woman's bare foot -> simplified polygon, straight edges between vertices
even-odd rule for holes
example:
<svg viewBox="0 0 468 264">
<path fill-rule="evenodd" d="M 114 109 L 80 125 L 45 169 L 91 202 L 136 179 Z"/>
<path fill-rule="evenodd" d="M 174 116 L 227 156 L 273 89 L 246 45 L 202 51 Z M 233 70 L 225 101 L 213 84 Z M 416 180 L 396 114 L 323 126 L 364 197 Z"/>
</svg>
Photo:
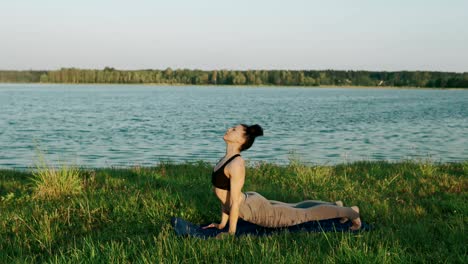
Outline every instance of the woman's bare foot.
<svg viewBox="0 0 468 264">
<path fill-rule="evenodd" d="M 342 218 L 340 219 L 340 223 L 342 224 L 346 223 L 349 219 L 345 217 L 346 218 Z M 340 207 L 343 207 L 344 205 L 342 201 L 336 201 L 335 204 Z"/>
<path fill-rule="evenodd" d="M 353 223 L 351 227 L 350 226 L 350 230 L 351 230 L 355 231 L 360 229 L 362 224 L 360 218 L 361 217 L 356 217 L 358 218 L 352 219 L 352 223 Z M 359 208 L 356 206 L 352 206 L 351 209 L 352 209 L 358 213 L 359 213 Z"/>
</svg>

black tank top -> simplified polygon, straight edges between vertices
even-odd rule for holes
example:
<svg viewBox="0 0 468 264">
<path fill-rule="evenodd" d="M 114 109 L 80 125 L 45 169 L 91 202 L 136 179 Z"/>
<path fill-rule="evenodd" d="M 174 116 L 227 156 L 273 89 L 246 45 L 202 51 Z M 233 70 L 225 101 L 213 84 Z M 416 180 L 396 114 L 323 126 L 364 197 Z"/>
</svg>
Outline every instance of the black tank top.
<svg viewBox="0 0 468 264">
<path fill-rule="evenodd" d="M 213 171 L 212 174 L 212 184 L 217 188 L 230 191 L 230 179 L 225 175 L 224 170 L 225 166 L 234 159 L 239 156 L 241 154 L 237 154 L 233 156 L 220 167 L 217 171 Z"/>
</svg>

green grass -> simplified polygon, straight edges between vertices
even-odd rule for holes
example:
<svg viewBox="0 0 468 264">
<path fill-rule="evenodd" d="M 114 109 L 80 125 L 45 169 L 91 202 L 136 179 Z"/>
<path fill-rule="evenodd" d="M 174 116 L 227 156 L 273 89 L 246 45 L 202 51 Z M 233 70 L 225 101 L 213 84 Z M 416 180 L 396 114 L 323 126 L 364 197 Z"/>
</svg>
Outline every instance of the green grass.
<svg viewBox="0 0 468 264">
<path fill-rule="evenodd" d="M 80 194 L 82 191 L 82 182 L 80 178 L 80 172 L 77 167 L 68 165 L 62 165 L 58 168 L 48 165 L 42 154 L 40 160 L 36 166 L 36 170 L 33 171 L 31 179 L 33 183 L 34 198 L 59 198 L 66 195 L 71 195 Z"/>
<path fill-rule="evenodd" d="M 364 161 L 333 166 L 307 166 L 293 160 L 288 166 L 269 164 L 256 164 L 247 168 L 247 178 L 244 190 L 255 190 L 270 199 L 295 202 L 304 199 L 343 200 L 346 205 L 360 205 L 362 220 L 374 226 L 374 230 L 354 235 L 347 233 L 281 233 L 268 237 L 247 237 L 206 240 L 176 237 L 170 225 L 170 217 L 177 216 L 199 224 L 219 220 L 219 204 L 211 190 L 210 175 L 211 166 L 204 162 L 180 164 L 163 163 L 156 167 L 85 169 L 76 170 L 80 188 L 78 192 L 62 192 L 52 195 L 39 195 L 32 171 L 0 170 L 0 263 L 79 263 L 83 262 L 122 263 L 132 262 L 143 263 L 198 263 L 380 263 L 468 263 L 468 237 L 466 232 L 468 205 L 468 162 L 443 164 L 427 162 L 406 161 L 397 163 Z M 57 175 L 66 175 L 70 168 L 56 169 Z"/>
</svg>

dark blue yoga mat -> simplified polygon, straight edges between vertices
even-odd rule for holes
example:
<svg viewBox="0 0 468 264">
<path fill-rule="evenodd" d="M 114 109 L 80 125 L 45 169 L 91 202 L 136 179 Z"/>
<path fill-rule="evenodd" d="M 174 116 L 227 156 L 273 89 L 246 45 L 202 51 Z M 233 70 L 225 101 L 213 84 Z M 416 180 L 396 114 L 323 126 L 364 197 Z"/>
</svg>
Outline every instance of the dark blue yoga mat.
<svg viewBox="0 0 468 264">
<path fill-rule="evenodd" d="M 357 231 L 353 231 L 348 228 L 352 225 L 350 220 L 342 225 L 339 221 L 339 217 L 335 219 L 317 221 L 312 221 L 292 226 L 281 228 L 266 228 L 245 221 L 241 219 L 238 220 L 236 232 L 236 236 L 249 235 L 263 236 L 272 234 L 281 231 L 286 230 L 290 232 L 348 232 L 355 233 L 370 230 L 370 226 L 363 222 L 361 229 Z M 197 225 L 182 219 L 173 217 L 171 223 L 177 235 L 184 236 L 189 236 L 203 238 L 207 238 L 214 237 L 220 233 L 228 231 L 228 224 L 222 231 L 215 228 L 204 229 L 200 228 L 207 225 Z"/>
</svg>

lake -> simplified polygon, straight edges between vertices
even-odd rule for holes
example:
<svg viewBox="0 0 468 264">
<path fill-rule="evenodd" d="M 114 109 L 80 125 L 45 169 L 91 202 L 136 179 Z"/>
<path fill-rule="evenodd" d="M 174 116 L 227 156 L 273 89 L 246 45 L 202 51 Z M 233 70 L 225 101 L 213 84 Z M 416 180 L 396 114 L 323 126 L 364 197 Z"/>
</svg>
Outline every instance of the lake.
<svg viewBox="0 0 468 264">
<path fill-rule="evenodd" d="M 67 163 L 87 167 L 132 166 L 151 166 L 163 161 L 181 162 L 202 160 L 214 163 L 224 155 L 225 144 L 222 138 L 226 129 L 239 123 L 253 124 L 258 123 L 264 128 L 265 136 L 258 138 L 250 150 L 243 152 L 243 156 L 251 163 L 264 161 L 285 164 L 292 158 L 308 164 L 333 164 L 363 160 L 380 160 L 397 161 L 409 159 L 428 159 L 439 162 L 468 160 L 468 90 L 395 89 L 375 88 L 328 88 L 180 86 L 117 85 L 0 84 L 0 168 L 30 168 L 37 162 L 39 149 L 51 164 Z"/>
</svg>

